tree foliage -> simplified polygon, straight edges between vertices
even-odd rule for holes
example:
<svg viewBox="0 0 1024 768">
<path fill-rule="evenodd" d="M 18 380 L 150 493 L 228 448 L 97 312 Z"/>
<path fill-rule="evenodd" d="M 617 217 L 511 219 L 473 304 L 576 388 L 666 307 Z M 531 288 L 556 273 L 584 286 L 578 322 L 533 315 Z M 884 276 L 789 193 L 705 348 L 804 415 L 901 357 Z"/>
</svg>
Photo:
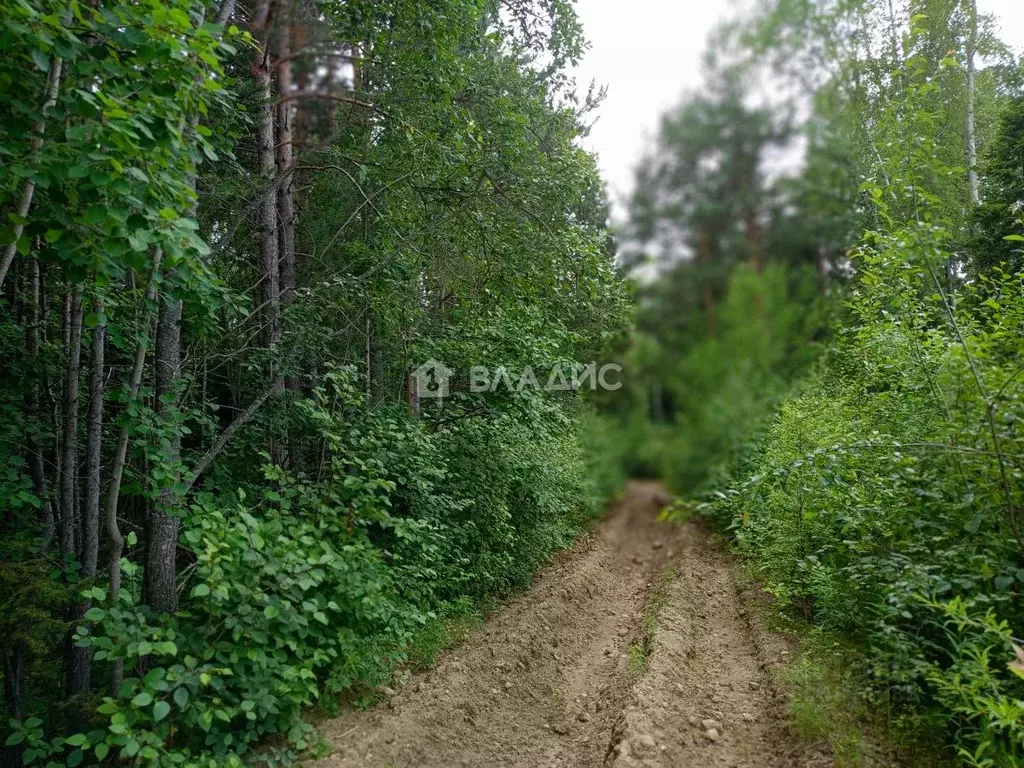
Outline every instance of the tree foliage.
<svg viewBox="0 0 1024 768">
<path fill-rule="evenodd" d="M 679 489 L 703 497 L 702 509 L 728 530 L 785 612 L 842 643 L 853 681 L 909 758 L 913 733 L 941 734 L 929 749 L 971 766 L 1011 766 L 1024 761 L 1024 682 L 1020 673 L 1022 556 L 1021 373 L 1024 297 L 1020 271 L 1021 213 L 1019 66 L 970 2 L 918 1 L 902 4 L 874 2 L 771 3 L 741 32 L 749 59 L 777 63 L 773 76 L 809 84 L 809 141 L 801 172 L 783 184 L 817 221 L 831 224 L 818 230 L 832 266 L 825 292 L 844 299 L 825 336 L 807 336 L 806 323 L 791 324 L 785 336 L 806 353 L 808 337 L 823 340 L 822 355 L 807 368 L 808 354 L 789 357 L 804 374 L 766 384 L 763 328 L 786 329 L 761 295 L 750 297 L 749 276 L 734 270 L 712 339 L 698 325 L 659 320 L 701 278 L 694 263 L 684 262 L 689 286 L 669 270 L 649 287 L 648 321 L 657 345 L 652 369 L 680 373 L 673 386 L 674 413 L 661 428 L 656 458 Z M 788 300 L 783 305 L 808 320 L 817 302 Z M 694 188 L 696 194 L 728 195 Z"/>
<path fill-rule="evenodd" d="M 0 188 L 2 195 L 0 298 L 0 486 L 5 528 L 0 551 L 7 764 L 224 765 L 293 757 L 316 742 L 301 713 L 312 705 L 369 697 L 454 614 L 519 587 L 596 512 L 605 487 L 583 447 L 599 437 L 578 394 L 534 391 L 471 392 L 463 376 L 471 364 L 544 367 L 595 359 L 626 322 L 626 301 L 609 249 L 604 191 L 593 159 L 576 143 L 596 96 L 578 92 L 567 70 L 586 47 L 571 5 L 563 2 L 291 2 L 3 2 L 0 80 Z M 411 372 L 432 357 L 462 373 L 444 402 L 420 396 Z"/>
</svg>

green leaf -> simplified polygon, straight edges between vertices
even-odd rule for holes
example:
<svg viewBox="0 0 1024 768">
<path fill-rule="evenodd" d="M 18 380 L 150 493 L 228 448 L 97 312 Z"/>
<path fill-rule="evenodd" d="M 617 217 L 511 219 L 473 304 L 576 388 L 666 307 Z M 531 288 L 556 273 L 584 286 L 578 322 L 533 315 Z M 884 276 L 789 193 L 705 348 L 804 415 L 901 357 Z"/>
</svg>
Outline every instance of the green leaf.
<svg viewBox="0 0 1024 768">
<path fill-rule="evenodd" d="M 173 696 L 175 702 L 179 708 L 184 708 L 187 704 L 189 700 L 189 690 L 182 686 L 175 689 Z"/>
<path fill-rule="evenodd" d="M 149 705 L 152 701 L 152 697 L 150 693 L 143 691 L 135 696 L 132 700 L 132 704 L 137 707 L 144 707 Z"/>
<path fill-rule="evenodd" d="M 81 748 L 78 748 L 71 753 L 66 759 L 66 765 L 70 768 L 74 768 L 82 762 L 84 754 Z"/>
<path fill-rule="evenodd" d="M 66 739 L 65 743 L 71 746 L 80 746 L 86 743 L 87 739 L 84 733 L 76 733 Z"/>
<path fill-rule="evenodd" d="M 1016 234 L 1009 235 L 1003 236 L 1003 240 L 1007 241 L 1020 242 L 1024 242 L 1024 235 Z"/>
<path fill-rule="evenodd" d="M 31 58 L 38 68 L 43 72 L 49 72 L 50 66 L 50 59 L 44 52 L 37 50 L 32 50 L 30 53 Z"/>
<path fill-rule="evenodd" d="M 197 597 L 201 597 L 206 596 L 210 594 L 210 588 L 206 583 L 201 583 L 196 585 L 192 591 L 192 596 Z"/>
<path fill-rule="evenodd" d="M 159 701 L 154 704 L 153 711 L 153 717 L 155 722 L 158 722 L 166 718 L 169 713 L 171 708 L 169 703 L 165 701 Z"/>
<path fill-rule="evenodd" d="M 102 761 L 109 753 L 109 746 L 105 743 L 100 743 L 95 746 L 94 752 L 95 756 L 98 761 Z"/>
<path fill-rule="evenodd" d="M 20 731 L 15 731 L 10 734 L 5 742 L 6 746 L 13 746 L 19 744 L 23 741 L 25 737 L 24 732 Z"/>
</svg>

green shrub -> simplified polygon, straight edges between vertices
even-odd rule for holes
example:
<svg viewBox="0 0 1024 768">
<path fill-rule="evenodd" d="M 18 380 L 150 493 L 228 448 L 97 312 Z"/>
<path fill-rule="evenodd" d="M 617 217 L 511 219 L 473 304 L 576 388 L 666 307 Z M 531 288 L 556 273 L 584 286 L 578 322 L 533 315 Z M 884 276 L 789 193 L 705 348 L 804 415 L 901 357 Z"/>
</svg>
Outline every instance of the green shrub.
<svg viewBox="0 0 1024 768">
<path fill-rule="evenodd" d="M 127 674 L 116 693 L 98 706 L 105 727 L 66 738 L 45 738 L 39 721 L 14 722 L 11 744 L 30 744 L 29 763 L 48 758 L 74 766 L 88 752 L 98 760 L 109 754 L 147 764 L 238 765 L 257 747 L 262 758 L 289 759 L 316 742 L 301 714 L 312 705 L 333 709 L 340 695 L 371 691 L 388 682 L 399 664 L 427 665 L 478 613 L 478 606 L 528 584 L 536 571 L 596 514 L 609 484 L 599 488 L 583 441 L 596 439 L 565 411 L 583 406 L 551 404 L 525 393 L 519 412 L 464 420 L 437 432 L 398 409 L 365 413 L 353 373 L 341 369 L 330 373 L 314 398 L 298 403 L 307 430 L 321 441 L 326 455 L 319 478 L 294 475 L 268 463 L 249 489 L 199 492 L 183 524 L 182 542 L 189 550 L 186 603 L 175 616 L 155 615 L 139 603 L 139 566 L 122 559 L 124 585 L 113 605 L 101 585 L 87 588 L 93 604 L 76 639 L 92 647 L 96 662 L 121 661 Z"/>
<path fill-rule="evenodd" d="M 1023 496 L 1017 481 L 1022 438 L 1016 426 L 1024 414 L 1018 372 L 1024 334 L 1024 283 L 1021 275 L 995 270 L 965 288 L 954 306 L 936 285 L 927 259 L 935 259 L 944 237 L 940 228 L 912 226 L 910 231 L 872 235 L 861 257 L 862 273 L 840 341 L 795 396 L 785 402 L 764 436 L 756 461 L 737 475 L 743 482 L 719 494 L 707 509 L 734 532 L 739 549 L 756 564 L 766 585 L 785 609 L 843 639 L 868 661 L 867 695 L 923 725 L 944 722 L 961 760 L 973 765 L 1018 765 L 1024 748 L 1024 682 L 1007 668 L 1015 658 L 1010 628 L 1024 624 L 1018 590 L 1024 578 L 1018 535 Z"/>
</svg>

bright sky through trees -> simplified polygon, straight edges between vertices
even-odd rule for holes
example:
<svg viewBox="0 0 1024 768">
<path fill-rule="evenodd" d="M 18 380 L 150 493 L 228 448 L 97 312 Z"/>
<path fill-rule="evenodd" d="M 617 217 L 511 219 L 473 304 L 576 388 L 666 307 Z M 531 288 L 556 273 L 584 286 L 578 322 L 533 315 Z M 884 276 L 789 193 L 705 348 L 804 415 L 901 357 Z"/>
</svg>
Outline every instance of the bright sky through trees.
<svg viewBox="0 0 1024 768">
<path fill-rule="evenodd" d="M 598 153 L 600 168 L 608 184 L 614 210 L 620 213 L 624 197 L 631 190 L 633 169 L 647 140 L 655 132 L 660 115 L 675 104 L 683 91 L 696 88 L 701 82 L 700 63 L 708 35 L 715 25 L 738 14 L 739 3 L 720 0 L 633 0 L 626 5 L 618 0 L 579 0 L 576 6 L 592 48 L 579 67 L 580 82 L 593 80 L 608 87 L 608 94 L 586 146 Z M 978 0 L 979 12 L 995 15 L 1001 21 L 1001 38 L 1017 49 L 1024 49 L 1024 3 L 1019 0 Z"/>
</svg>

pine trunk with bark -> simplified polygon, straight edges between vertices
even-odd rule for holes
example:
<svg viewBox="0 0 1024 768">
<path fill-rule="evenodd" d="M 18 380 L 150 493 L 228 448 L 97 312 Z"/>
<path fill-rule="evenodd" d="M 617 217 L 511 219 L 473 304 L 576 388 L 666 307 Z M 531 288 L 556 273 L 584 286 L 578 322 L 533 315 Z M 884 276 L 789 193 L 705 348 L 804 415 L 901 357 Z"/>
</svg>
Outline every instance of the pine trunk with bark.
<svg viewBox="0 0 1024 768">
<path fill-rule="evenodd" d="M 279 246 L 276 179 L 277 161 L 270 53 L 268 39 L 269 0 L 260 0 L 254 8 L 251 31 L 258 44 L 251 67 L 251 71 L 260 104 L 260 111 L 257 117 L 257 137 L 258 167 L 262 188 L 258 213 L 261 236 L 261 271 L 263 336 L 264 346 L 273 346 L 278 338 L 280 303 Z"/>
<path fill-rule="evenodd" d="M 293 103 L 285 100 L 292 92 L 291 28 L 286 12 L 280 20 L 277 32 L 278 44 L 277 89 L 279 105 L 277 115 L 277 173 L 280 181 L 278 185 L 277 214 L 278 221 L 281 305 L 286 308 L 291 301 L 295 286 L 295 220 L 293 182 L 293 143 L 292 130 L 294 110 Z"/>
<path fill-rule="evenodd" d="M 172 424 L 163 462 L 172 469 L 171 476 L 166 481 L 148 517 L 143 594 L 145 603 L 158 612 L 174 612 L 177 608 L 176 569 L 176 549 L 180 519 L 179 515 L 181 499 L 176 488 L 180 461 L 180 435 L 176 424 Z M 178 408 L 177 399 L 181 365 L 181 352 L 180 343 L 182 302 L 174 297 L 165 297 L 161 303 L 156 335 L 155 358 L 155 394 L 157 416 L 162 416 L 165 424 L 172 419 Z"/>
</svg>

